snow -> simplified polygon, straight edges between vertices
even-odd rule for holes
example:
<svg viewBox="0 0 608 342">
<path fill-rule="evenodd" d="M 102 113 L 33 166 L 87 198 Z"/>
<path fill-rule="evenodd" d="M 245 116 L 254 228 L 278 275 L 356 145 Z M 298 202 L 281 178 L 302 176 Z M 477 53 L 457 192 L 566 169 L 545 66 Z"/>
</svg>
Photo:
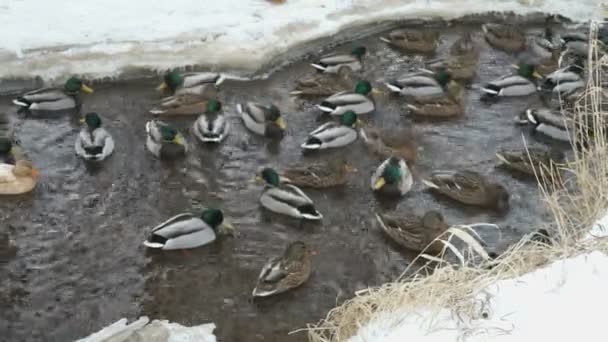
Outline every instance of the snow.
<svg viewBox="0 0 608 342">
<path fill-rule="evenodd" d="M 150 323 L 148 317 L 144 316 L 128 325 L 126 317 L 85 338 L 75 341 L 78 342 L 133 342 L 139 341 L 154 342 L 189 342 L 193 341 L 202 342 L 216 342 L 216 338 L 213 333 L 216 324 L 211 323 L 190 327 L 186 327 L 176 323 L 171 323 L 165 320 L 155 320 Z"/>
<path fill-rule="evenodd" d="M 264 0 L 232 0 L 212 1 L 190 0 L 115 0 L 93 1 L 70 0 L 56 1 L 28 0 L 3 0 L 0 4 L 0 30 L 3 34 L 0 46 L 0 79 L 39 76 L 48 81 L 61 81 L 69 74 L 79 74 L 90 78 L 113 77 L 143 69 L 159 70 L 195 64 L 218 70 L 230 70 L 250 73 L 258 69 L 273 57 L 309 40 L 332 35 L 345 28 L 364 25 L 383 20 L 436 17 L 453 18 L 467 14 L 491 11 L 512 11 L 522 14 L 539 11 L 562 14 L 576 20 L 585 21 L 598 14 L 596 0 L 580 0 L 572 7 L 572 0 L 301 0 L 290 0 L 279 6 Z"/>
<path fill-rule="evenodd" d="M 351 338 L 348 342 L 400 342 L 405 341 L 428 342 L 462 341 L 471 342 L 491 341 L 496 342 L 545 341 L 605 341 L 604 317 L 603 313 L 608 304 L 608 296 L 601 295 L 608 285 L 608 255 L 596 251 L 570 258 L 556 261 L 542 268 L 514 279 L 503 280 L 479 291 L 479 318 L 468 321 L 456 320 L 446 308 L 431 318 L 428 313 L 420 312 L 414 316 L 401 313 L 386 314 L 375 319 L 362 327 L 357 335 Z M 489 314 L 487 319 L 482 318 L 483 313 Z"/>
</svg>

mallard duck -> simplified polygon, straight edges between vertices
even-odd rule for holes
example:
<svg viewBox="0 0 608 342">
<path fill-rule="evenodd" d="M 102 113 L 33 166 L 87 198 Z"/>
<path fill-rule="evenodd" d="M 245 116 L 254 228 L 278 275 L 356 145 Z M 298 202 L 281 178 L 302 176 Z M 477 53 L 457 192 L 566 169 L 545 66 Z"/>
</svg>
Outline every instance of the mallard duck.
<svg viewBox="0 0 608 342">
<path fill-rule="evenodd" d="M 529 124 L 533 125 L 533 132 L 538 132 L 551 138 L 557 140 L 568 142 L 570 141 L 570 137 L 568 131 L 566 118 L 561 113 L 552 111 L 546 108 L 534 109 L 531 108 L 524 111 L 517 119 L 517 123 L 524 125 Z"/>
<path fill-rule="evenodd" d="M 207 109 L 209 99 L 203 96 L 190 94 L 184 94 L 180 95 L 175 95 L 162 99 L 158 105 L 149 111 L 152 115 L 197 115 L 206 111 Z"/>
<path fill-rule="evenodd" d="M 484 95 L 490 98 L 499 97 L 505 97 L 524 96 L 536 93 L 537 88 L 533 78 L 542 78 L 542 76 L 535 71 L 535 66 L 531 64 L 523 63 L 517 66 L 518 74 L 516 75 L 509 74 L 488 83 L 484 86 L 481 89 Z"/>
<path fill-rule="evenodd" d="M 225 79 L 224 75 L 212 72 L 206 72 L 188 73 L 182 74 L 176 70 L 172 70 L 164 75 L 164 80 L 157 88 L 158 91 L 167 91 L 172 95 L 181 95 L 186 94 L 195 95 L 199 95 L 209 99 L 216 97 L 217 93 L 217 88 Z"/>
<path fill-rule="evenodd" d="M 448 118 L 463 115 L 465 107 L 463 98 L 464 92 L 464 88 L 456 82 L 450 82 L 447 88 L 447 92 L 446 96 L 423 101 L 422 103 L 413 102 L 407 104 L 410 113 L 416 116 L 431 118 Z"/>
<path fill-rule="evenodd" d="M 102 126 L 102 121 L 97 113 L 91 112 L 92 113 L 87 113 L 82 121 L 86 126 L 82 128 L 75 142 L 75 150 L 77 155 L 89 161 L 101 161 L 111 155 L 114 149 L 115 144 L 112 137 Z"/>
<path fill-rule="evenodd" d="M 224 222 L 224 217 L 221 210 L 213 208 L 206 208 L 198 215 L 187 213 L 183 213 L 172 217 L 166 221 L 153 228 L 149 236 L 143 243 L 146 247 L 150 248 L 166 250 L 187 249 L 199 247 L 213 242 L 216 238 L 216 234 L 227 234 L 234 235 L 234 227 L 228 223 Z"/>
<path fill-rule="evenodd" d="M 237 109 L 246 127 L 251 131 L 259 135 L 271 138 L 282 138 L 287 127 L 279 109 L 274 104 L 266 105 L 254 102 L 248 102 L 244 104 L 237 104 Z"/>
<path fill-rule="evenodd" d="M 539 148 L 528 148 L 528 150 L 524 149 L 514 150 L 503 149 L 498 151 L 496 154 L 497 158 L 506 166 L 511 169 L 530 175 L 535 175 L 535 170 L 538 172 L 539 167 L 549 167 L 551 163 L 555 164 L 562 161 L 564 158 L 564 153 L 560 151 L 553 149 L 549 151 Z"/>
<path fill-rule="evenodd" d="M 502 24 L 495 24 L 490 23 L 482 25 L 482 28 L 486 41 L 495 48 L 507 51 L 508 52 L 516 52 L 523 51 L 526 46 L 526 36 L 522 30 L 514 26 Z"/>
<path fill-rule="evenodd" d="M 407 161 L 415 161 L 417 154 L 417 146 L 413 131 L 401 131 L 397 132 L 373 128 L 362 128 L 360 131 L 360 135 L 367 147 L 374 153 L 385 158 L 395 156 L 405 159 Z"/>
<path fill-rule="evenodd" d="M 387 43 L 392 47 L 396 48 L 405 52 L 419 53 L 424 54 L 430 54 L 434 53 L 439 41 L 439 32 L 435 31 L 403 29 L 398 29 L 390 32 L 388 37 L 380 37 L 381 40 Z"/>
<path fill-rule="evenodd" d="M 447 57 L 440 58 L 427 62 L 427 68 L 437 73 L 444 68 L 453 80 L 464 83 L 469 83 L 475 78 L 477 71 L 477 67 L 479 55 L 479 50 L 476 44 L 473 43 L 470 33 L 466 33 L 451 46 L 450 51 L 450 55 Z"/>
<path fill-rule="evenodd" d="M 230 125 L 221 112 L 222 106 L 221 102 L 213 99 L 208 101 L 208 105 L 205 113 L 200 115 L 194 123 L 192 129 L 193 134 L 202 142 L 207 143 L 216 143 L 220 142 L 225 138 L 229 131 Z"/>
<path fill-rule="evenodd" d="M 570 30 L 572 31 L 567 31 L 560 34 L 560 40 L 562 44 L 562 49 L 567 53 L 571 53 L 577 56 L 585 58 L 588 56 L 589 46 L 589 36 L 588 32 L 584 32 L 576 30 Z"/>
<path fill-rule="evenodd" d="M 321 213 L 317 211 L 312 200 L 300 189 L 294 185 L 282 182 L 278 173 L 273 168 L 264 168 L 261 172 L 255 179 L 266 181 L 266 188 L 260 199 L 262 206 L 271 211 L 277 213 L 300 219 L 315 220 L 321 220 L 323 217 Z"/>
<path fill-rule="evenodd" d="M 557 70 L 546 76 L 545 80 L 542 86 L 543 89 L 550 90 L 554 93 L 560 94 L 564 96 L 568 96 L 585 87 L 585 82 L 583 77 L 584 69 L 581 62 L 581 64 L 573 64 Z"/>
<path fill-rule="evenodd" d="M 371 179 L 371 187 L 374 191 L 385 194 L 402 196 L 411 190 L 413 183 L 413 177 L 406 163 L 403 159 L 396 157 L 389 157 L 377 168 Z"/>
<path fill-rule="evenodd" d="M 324 188 L 346 184 L 349 172 L 353 171 L 352 166 L 343 158 L 333 158 L 326 162 L 321 162 L 297 165 L 284 169 L 281 175 L 281 181 L 298 186 L 316 188 Z"/>
<path fill-rule="evenodd" d="M 288 245 L 282 256 L 273 258 L 265 264 L 260 273 L 255 287 L 252 293 L 252 297 L 266 297 L 284 292 L 297 287 L 306 282 L 309 278 L 312 270 L 311 259 L 313 252 L 307 245 L 300 241 L 296 241 Z"/>
<path fill-rule="evenodd" d="M 13 195 L 26 193 L 32 191 L 36 185 L 39 174 L 39 171 L 32 166 L 31 162 L 24 160 L 18 160 L 15 165 L 9 164 L 0 164 L 0 195 Z"/>
<path fill-rule="evenodd" d="M 3 164 L 15 164 L 16 160 L 12 150 L 13 150 L 13 144 L 12 139 L 5 137 L 0 137 L 0 163 Z"/>
<path fill-rule="evenodd" d="M 432 99 L 445 95 L 445 88 L 451 79 L 451 75 L 443 68 L 437 71 L 436 73 L 424 75 L 420 73 L 409 74 L 405 75 L 394 81 L 386 83 L 386 86 L 393 92 L 404 96 L 410 100 L 423 101 L 428 99 Z"/>
<path fill-rule="evenodd" d="M 18 106 L 31 110 L 48 111 L 54 111 L 72 109 L 80 106 L 80 100 L 78 96 L 80 92 L 91 93 L 94 91 L 86 85 L 79 79 L 75 77 L 71 77 L 66 82 L 63 89 L 55 88 L 44 88 L 32 91 L 24 94 L 20 97 L 13 100 L 13 103 Z"/>
<path fill-rule="evenodd" d="M 371 114 L 375 109 L 375 104 L 372 98 L 367 95 L 374 92 L 374 90 L 368 81 L 360 81 L 356 84 L 354 92 L 339 92 L 325 99 L 322 103 L 317 106 L 320 110 L 331 115 L 341 115 L 348 111 L 352 111 L 358 115 Z"/>
<path fill-rule="evenodd" d="M 505 188 L 499 184 L 490 182 L 483 176 L 477 172 L 469 171 L 444 171 L 433 173 L 428 179 L 424 179 L 423 183 L 435 191 L 450 198 L 465 204 L 491 208 L 501 211 L 506 211 L 509 206 L 509 194 Z"/>
<path fill-rule="evenodd" d="M 333 75 L 321 74 L 307 79 L 297 80 L 297 84 L 295 90 L 289 93 L 292 95 L 303 96 L 328 96 L 336 93 L 353 89 L 355 83 L 352 69 L 349 66 L 343 65 L 337 69 L 337 75 Z"/>
<path fill-rule="evenodd" d="M 340 116 L 340 123 L 328 122 L 322 125 L 310 133 L 309 134 L 307 140 L 300 146 L 306 150 L 318 150 L 330 148 L 337 148 L 349 145 L 357 139 L 357 132 L 355 128 L 358 122 L 356 114 L 352 111 L 348 111 Z"/>
<path fill-rule="evenodd" d="M 331 54 L 322 56 L 317 62 L 311 64 L 311 66 L 320 71 L 326 73 L 337 73 L 341 66 L 348 66 L 353 71 L 358 71 L 362 69 L 362 59 L 366 52 L 366 48 L 362 46 L 357 46 L 351 50 L 351 54 Z"/>
<path fill-rule="evenodd" d="M 398 244 L 408 249 L 421 252 L 423 251 L 432 255 L 437 255 L 443 250 L 444 244 L 440 241 L 433 241 L 447 231 L 449 225 L 445 223 L 443 216 L 437 211 L 432 210 L 427 212 L 421 217 L 414 215 L 404 215 L 400 216 L 384 214 L 377 214 L 376 218 L 385 233 Z"/>
<path fill-rule="evenodd" d="M 151 120 L 146 123 L 146 129 L 147 137 L 146 146 L 149 151 L 159 158 L 172 158 L 184 156 L 188 150 L 188 147 L 182 134 L 178 132 L 178 130 L 172 126 L 160 120 Z"/>
<path fill-rule="evenodd" d="M 556 53 L 559 49 L 560 45 L 553 33 L 552 27 L 546 27 L 543 34 L 535 36 L 530 40 L 530 46 L 533 52 L 538 56 L 546 59 L 555 57 Z"/>
</svg>

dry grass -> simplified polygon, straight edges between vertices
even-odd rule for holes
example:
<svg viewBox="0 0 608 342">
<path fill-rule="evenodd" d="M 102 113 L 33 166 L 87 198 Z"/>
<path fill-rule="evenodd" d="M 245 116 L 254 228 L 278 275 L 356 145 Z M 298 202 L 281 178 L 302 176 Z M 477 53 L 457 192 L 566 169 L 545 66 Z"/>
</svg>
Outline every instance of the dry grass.
<svg viewBox="0 0 608 342">
<path fill-rule="evenodd" d="M 474 230 L 464 226 L 454 227 L 442 238 L 445 242 L 444 255 L 439 258 L 420 255 L 429 262 L 412 276 L 404 277 L 392 283 L 358 292 L 356 296 L 329 312 L 325 319 L 307 329 L 310 342 L 343 342 L 357 333 L 358 329 L 372 319 L 382 314 L 406 310 L 414 315 L 421 311 L 436 313 L 443 309 L 447 309 L 462 322 L 477 318 L 483 313 L 477 296 L 480 290 L 501 279 L 512 278 L 529 272 L 554 260 L 594 250 L 608 251 L 608 239 L 582 239 L 597 219 L 605 215 L 608 207 L 608 141 L 602 108 L 603 94 L 601 83 L 603 70 L 608 70 L 608 57 L 600 58 L 596 36 L 597 27 L 592 27 L 589 60 L 589 80 L 586 90 L 574 105 L 573 146 L 582 146 L 575 149 L 574 159 L 564 164 L 537 170 L 536 175 L 543 199 L 553 219 L 542 227 L 550 231 L 552 238 L 552 245 L 535 242 L 528 235 L 495 260 L 490 260 L 481 246 L 474 238 Z M 469 246 L 464 250 L 457 250 L 450 241 L 457 236 Z M 445 257 L 448 251 L 458 259 L 458 264 L 449 263 Z M 433 319 L 425 324 L 430 332 L 435 326 Z M 474 327 L 468 327 L 466 334 L 474 333 Z M 426 317 L 438 317 L 432 314 Z"/>
</svg>

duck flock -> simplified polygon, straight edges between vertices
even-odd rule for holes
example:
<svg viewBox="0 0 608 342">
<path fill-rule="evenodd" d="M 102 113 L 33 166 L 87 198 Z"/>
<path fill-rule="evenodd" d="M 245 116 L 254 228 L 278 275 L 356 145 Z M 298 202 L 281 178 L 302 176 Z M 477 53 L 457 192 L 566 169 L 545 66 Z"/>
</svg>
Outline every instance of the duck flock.
<svg viewBox="0 0 608 342">
<path fill-rule="evenodd" d="M 397 29 L 380 39 L 401 53 L 425 56 L 425 66 L 374 88 L 371 83 L 358 77 L 365 63 L 366 48 L 358 45 L 348 54 L 332 54 L 319 57 L 311 66 L 317 70 L 308 78 L 298 80 L 291 96 L 315 103 L 318 110 L 334 120 L 323 124 L 311 132 L 301 144 L 302 150 L 311 151 L 342 148 L 361 140 L 373 152 L 386 158 L 377 168 L 369 182 L 370 190 L 386 196 L 400 197 L 408 193 L 415 183 L 409 165 L 415 155 L 407 140 L 370 127 L 361 127 L 360 117 L 372 115 L 376 109 L 374 95 L 384 91 L 395 95 L 391 101 L 401 101 L 411 115 L 447 120 L 462 116 L 466 111 L 462 92 L 476 76 L 479 53 L 478 43 L 467 32 L 453 44 L 446 58 L 431 59 L 441 39 L 439 32 L 427 30 Z M 517 26 L 489 23 L 482 26 L 485 41 L 494 48 L 514 53 L 526 51 L 535 56 L 534 62 L 525 61 L 513 66 L 513 72 L 488 83 L 477 90 L 484 101 L 498 101 L 505 97 L 520 97 L 538 94 L 557 100 L 557 105 L 563 109 L 576 100 L 585 87 L 589 28 L 564 29 L 556 35 L 549 24 L 541 34 L 529 35 Z M 211 72 L 183 73 L 175 70 L 167 73 L 157 90 L 168 94 L 149 112 L 156 116 L 198 115 L 191 127 L 191 136 L 206 144 L 221 144 L 232 129 L 218 97 L 225 76 Z M 315 162 L 278 170 L 268 167 L 261 169 L 256 179 L 266 185 L 258 201 L 266 210 L 302 220 L 318 221 L 323 218 L 322 211 L 301 188 L 325 188 L 344 184 L 353 168 L 346 160 L 336 158 L 326 163 Z M 148 248 L 167 250 L 194 248 L 213 242 L 218 234 L 236 234 L 219 208 L 204 208 L 198 213 L 183 213 L 170 218 L 152 229 L 144 244 Z M 464 204 L 504 212 L 509 210 L 509 194 L 506 188 L 474 170 L 452 170 L 432 173 L 422 181 L 430 190 Z M 429 210 L 421 216 L 409 215 L 376 214 L 377 220 L 387 235 L 405 248 L 430 253 L 439 253 L 444 246 L 433 241 L 449 228 L 440 212 Z M 252 296 L 263 297 L 283 292 L 303 284 L 310 276 L 312 249 L 300 240 L 288 245 L 284 254 L 269 261 L 262 270 Z M 36 186 L 38 172 L 29 161 L 21 157 L 18 144 L 4 121 L 0 120 L 0 194 L 17 194 L 29 192 Z M 23 94 L 12 102 L 26 111 L 58 111 L 80 107 L 84 98 L 81 94 L 94 91 L 77 78 L 72 76 L 60 89 L 45 88 Z M 74 145 L 76 154 L 89 162 L 101 163 L 116 150 L 111 133 L 104 129 L 100 113 L 91 112 L 83 115 L 81 128 Z M 170 159 L 183 157 L 196 147 L 185 139 L 184 134 L 167 122 L 155 119 L 145 123 L 147 150 L 157 158 Z M 252 133 L 272 139 L 284 137 L 287 125 L 276 104 L 248 102 L 236 105 L 236 109 L 243 123 Z M 572 119 L 565 111 L 544 107 L 528 109 L 516 118 L 516 122 L 557 140 L 570 141 Z M 564 160 L 563 153 L 550 147 L 546 149 L 538 148 L 496 151 L 500 162 L 517 172 L 533 175 L 535 168 Z"/>
</svg>

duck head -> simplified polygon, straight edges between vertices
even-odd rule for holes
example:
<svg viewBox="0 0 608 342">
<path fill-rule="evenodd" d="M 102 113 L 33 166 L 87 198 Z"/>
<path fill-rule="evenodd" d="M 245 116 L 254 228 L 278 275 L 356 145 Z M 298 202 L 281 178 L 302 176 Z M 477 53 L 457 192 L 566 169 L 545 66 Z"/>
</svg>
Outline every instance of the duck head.
<svg viewBox="0 0 608 342">
<path fill-rule="evenodd" d="M 87 93 L 92 93 L 93 89 L 84 84 L 82 80 L 76 77 L 72 77 L 68 79 L 64 85 L 64 91 L 69 94 L 76 94 L 81 91 Z"/>
<path fill-rule="evenodd" d="M 183 85 L 184 80 L 180 73 L 176 70 L 172 70 L 164 75 L 164 80 L 157 88 L 157 90 L 162 91 L 168 88 L 172 93 L 176 91 L 179 87 Z"/>
<path fill-rule="evenodd" d="M 90 131 L 93 131 L 98 128 L 101 127 L 102 123 L 100 116 L 97 113 L 93 112 L 89 112 L 91 113 L 87 113 L 82 121 L 84 123 L 85 123 Z"/>
<path fill-rule="evenodd" d="M 276 187 L 279 186 L 280 182 L 280 177 L 279 175 L 274 169 L 270 168 L 264 168 L 256 178 L 256 180 L 261 181 L 263 181 L 268 185 Z"/>
<path fill-rule="evenodd" d="M 388 164 L 384 169 L 382 174 L 374 184 L 374 190 L 379 190 L 383 188 L 387 184 L 391 185 L 398 183 L 402 176 L 402 171 L 400 165 L 401 160 L 396 157 L 391 157 Z"/>
</svg>

